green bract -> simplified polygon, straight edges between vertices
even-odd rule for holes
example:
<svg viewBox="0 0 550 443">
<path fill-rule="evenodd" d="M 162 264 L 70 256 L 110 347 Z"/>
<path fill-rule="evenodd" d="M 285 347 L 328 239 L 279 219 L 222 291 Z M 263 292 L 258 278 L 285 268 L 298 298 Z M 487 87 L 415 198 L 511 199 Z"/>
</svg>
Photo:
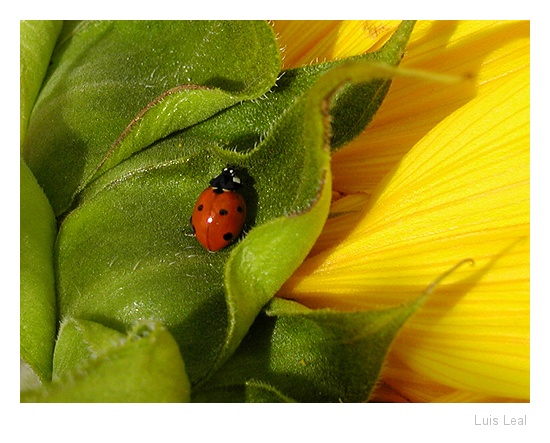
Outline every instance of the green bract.
<svg viewBox="0 0 550 443">
<path fill-rule="evenodd" d="M 309 310 L 295 303 L 269 300 L 309 253 L 328 216 L 331 196 L 330 154 L 357 135 L 372 118 L 387 91 L 413 25 L 406 21 L 378 53 L 281 72 L 280 53 L 271 27 L 265 22 L 228 21 L 172 22 L 99 22 L 65 23 L 51 54 L 57 24 L 22 24 L 22 41 L 29 56 L 22 58 L 22 89 L 28 97 L 22 115 L 24 140 L 22 169 L 21 326 L 22 357 L 45 384 L 43 388 L 21 394 L 25 401 L 357 401 L 367 400 L 391 340 L 416 305 L 389 311 L 351 314 Z M 227 163 L 240 168 L 248 210 L 244 238 L 220 252 L 209 253 L 193 238 L 189 220 L 197 196 Z M 25 60 L 49 60 L 43 82 L 38 71 L 26 76 Z M 51 37 L 49 45 L 33 43 L 45 29 Z M 33 91 L 40 91 L 34 104 Z"/>
<path fill-rule="evenodd" d="M 185 372 L 185 367 L 177 345 L 172 336 L 162 327 L 152 322 L 136 325 L 126 336 L 97 324 L 80 320 L 69 320 L 63 324 L 56 348 L 63 356 L 56 358 L 58 374 L 53 381 L 42 389 L 22 393 L 22 401 L 35 402 L 176 402 L 190 401 L 190 384 Z M 82 362 L 75 367 L 72 359 L 78 359 Z"/>
<path fill-rule="evenodd" d="M 51 379 L 52 371 L 52 357 L 57 324 L 56 315 L 56 296 L 55 292 L 53 250 L 56 233 L 56 222 L 51 208 L 47 199 L 27 166 L 21 161 L 20 172 L 21 187 L 20 202 L 20 276 L 21 280 L 20 291 L 20 349 L 21 357 L 43 381 Z"/>
</svg>

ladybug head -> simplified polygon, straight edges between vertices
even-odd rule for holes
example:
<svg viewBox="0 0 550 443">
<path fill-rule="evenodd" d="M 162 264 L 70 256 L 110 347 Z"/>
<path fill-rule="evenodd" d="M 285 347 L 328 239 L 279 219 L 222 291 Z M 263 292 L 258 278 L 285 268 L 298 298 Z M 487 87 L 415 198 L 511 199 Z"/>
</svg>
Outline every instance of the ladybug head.
<svg viewBox="0 0 550 443">
<path fill-rule="evenodd" d="M 239 189 L 242 185 L 240 178 L 238 177 L 236 168 L 231 166 L 227 166 L 222 170 L 221 174 L 211 180 L 210 184 L 212 188 L 232 191 Z"/>
</svg>

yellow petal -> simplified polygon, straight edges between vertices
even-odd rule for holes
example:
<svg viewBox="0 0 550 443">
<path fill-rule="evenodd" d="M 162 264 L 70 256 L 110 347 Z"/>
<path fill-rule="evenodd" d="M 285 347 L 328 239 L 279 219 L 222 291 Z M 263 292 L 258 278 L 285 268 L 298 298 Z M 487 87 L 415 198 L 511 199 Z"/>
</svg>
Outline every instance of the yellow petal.
<svg viewBox="0 0 550 443">
<path fill-rule="evenodd" d="M 521 67 L 516 71 L 489 82 L 480 94 L 440 123 L 417 144 L 382 184 L 345 238 L 333 247 L 310 257 L 281 290 L 281 295 L 314 307 L 328 306 L 353 310 L 393 305 L 422 292 L 434 278 L 463 259 L 474 259 L 475 266 L 463 266 L 451 275 L 406 326 L 391 352 L 412 369 L 444 385 L 485 395 L 525 399 L 529 397 L 529 67 Z"/>
<path fill-rule="evenodd" d="M 273 21 L 273 27 L 278 37 L 279 43 L 284 52 L 284 68 L 292 68 L 317 62 L 349 57 L 378 49 L 387 40 L 398 25 L 400 21 L 382 21 Z"/>
<path fill-rule="evenodd" d="M 421 83 L 399 78 L 395 79 L 388 95 L 370 126 L 362 135 L 335 155 L 333 161 L 333 188 L 343 193 L 364 192 L 371 193 L 381 180 L 410 149 L 445 117 L 471 100 L 503 75 L 529 65 L 529 21 L 445 21 L 427 22 L 419 21 L 415 27 L 401 65 L 403 67 L 438 73 L 444 73 L 472 79 L 470 83 L 462 82 L 453 86 L 427 82 Z"/>
<path fill-rule="evenodd" d="M 362 193 L 356 193 L 336 199 L 333 195 L 333 201 L 331 207 L 331 213 L 325 224 L 322 235 L 318 239 L 311 251 L 309 255 L 314 255 L 323 250 L 328 248 L 344 239 L 357 223 L 361 215 L 360 209 L 364 208 L 369 199 L 369 195 Z"/>
<path fill-rule="evenodd" d="M 489 403 L 518 402 L 517 398 L 487 395 L 476 392 L 453 388 L 436 382 L 420 373 L 412 370 L 391 355 L 383 370 L 381 380 L 371 396 L 370 401 L 375 402 L 416 402 L 461 403 Z M 395 390 L 392 386 L 396 386 Z"/>
</svg>

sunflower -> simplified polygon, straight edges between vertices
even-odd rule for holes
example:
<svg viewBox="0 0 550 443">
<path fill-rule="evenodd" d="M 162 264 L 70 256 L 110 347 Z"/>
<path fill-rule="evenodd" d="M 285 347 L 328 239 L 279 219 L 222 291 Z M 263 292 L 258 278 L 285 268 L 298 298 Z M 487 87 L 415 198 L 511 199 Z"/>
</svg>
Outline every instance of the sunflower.
<svg viewBox="0 0 550 443">
<path fill-rule="evenodd" d="M 529 22 L 377 22 L 143 21 L 64 22 L 22 22 L 21 93 L 21 349 L 22 367 L 36 383 L 22 383 L 22 401 L 177 401 L 334 402 L 391 401 L 436 402 L 529 401 Z M 199 193 L 228 164 L 238 172 L 247 211 L 242 235 L 214 254 L 201 247 L 188 222 Z"/>
</svg>

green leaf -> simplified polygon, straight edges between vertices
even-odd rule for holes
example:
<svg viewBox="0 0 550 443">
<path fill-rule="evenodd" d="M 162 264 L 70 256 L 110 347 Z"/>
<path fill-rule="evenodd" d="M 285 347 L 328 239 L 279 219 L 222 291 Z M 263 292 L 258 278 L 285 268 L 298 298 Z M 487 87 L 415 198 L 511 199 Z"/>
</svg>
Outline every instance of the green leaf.
<svg viewBox="0 0 550 443">
<path fill-rule="evenodd" d="M 27 166 L 21 160 L 20 165 L 20 184 L 21 188 L 20 201 L 20 347 L 21 357 L 33 370 L 43 382 L 51 379 L 52 367 L 52 356 L 56 331 L 56 299 L 54 277 L 54 260 L 53 251 L 57 228 L 52 209 L 47 199 Z"/>
<path fill-rule="evenodd" d="M 168 90 L 141 110 L 119 137 L 91 175 L 77 190 L 79 191 L 92 180 L 106 171 L 145 147 L 179 129 L 185 128 L 206 119 L 219 110 L 234 104 L 236 97 L 221 90 L 193 85 L 181 85 Z"/>
<path fill-rule="evenodd" d="M 245 402 L 252 403 L 294 403 L 294 400 L 282 394 L 276 389 L 270 385 L 252 380 L 245 383 Z M 234 401 L 234 399 L 229 398 L 228 402 Z"/>
<path fill-rule="evenodd" d="M 100 21 L 67 23 L 52 58 L 52 64 L 31 116 L 23 155 L 49 198 L 57 215 L 68 209 L 76 192 L 83 188 L 92 178 L 172 131 L 184 128 L 208 117 L 231 104 L 263 94 L 273 85 L 280 69 L 280 58 L 271 27 L 266 22 L 228 21 L 157 21 Z"/>
<path fill-rule="evenodd" d="M 223 266 L 228 252 L 213 254 L 206 252 L 191 235 L 189 220 L 194 201 L 201 189 L 197 185 L 193 169 L 186 168 L 185 158 L 178 162 L 158 165 L 154 168 L 137 172 L 125 179 L 121 179 L 88 200 L 66 218 L 62 224 L 57 245 L 58 292 L 61 318 L 74 317 L 98 322 L 118 330 L 124 330 L 139 319 L 155 319 L 163 322 L 179 342 L 192 380 L 209 369 L 223 341 L 227 315 L 223 295 Z M 196 167 L 201 168 L 206 166 L 200 163 Z"/>
<path fill-rule="evenodd" d="M 423 295 L 417 301 L 395 308 L 378 311 L 349 313 L 334 311 L 329 309 L 311 310 L 297 303 L 275 298 L 266 309 L 266 314 L 259 317 L 235 354 L 208 382 L 193 392 L 193 401 L 200 402 L 276 401 L 325 402 L 361 402 L 367 400 L 377 380 L 388 349 L 397 332 L 424 299 Z"/>
<path fill-rule="evenodd" d="M 134 327 L 127 337 L 119 338 L 119 333 L 113 332 L 110 346 L 103 345 L 100 352 L 83 361 L 81 365 L 66 373 L 59 379 L 37 390 L 21 393 L 21 401 L 26 402 L 181 402 L 189 400 L 190 385 L 185 372 L 185 367 L 176 343 L 169 333 L 161 325 L 150 322 L 146 323 L 142 322 Z M 62 331 L 72 337 L 62 339 L 76 347 L 85 343 L 97 333 L 99 329 L 88 322 L 74 321 L 71 326 Z M 106 330 L 99 335 L 106 341 L 109 334 Z M 80 354 L 86 354 L 81 348 Z"/>
<path fill-rule="evenodd" d="M 22 145 L 25 138 L 29 117 L 38 94 L 49 63 L 52 52 L 62 26 L 62 21 L 48 21 L 22 20 L 20 23 L 20 139 Z"/>
<path fill-rule="evenodd" d="M 68 318 L 61 324 L 56 343 L 53 361 L 53 379 L 57 380 L 67 373 L 79 367 L 83 362 L 100 354 L 105 350 L 117 345 L 125 339 L 125 335 L 115 330 L 94 322 L 78 319 Z"/>
</svg>

